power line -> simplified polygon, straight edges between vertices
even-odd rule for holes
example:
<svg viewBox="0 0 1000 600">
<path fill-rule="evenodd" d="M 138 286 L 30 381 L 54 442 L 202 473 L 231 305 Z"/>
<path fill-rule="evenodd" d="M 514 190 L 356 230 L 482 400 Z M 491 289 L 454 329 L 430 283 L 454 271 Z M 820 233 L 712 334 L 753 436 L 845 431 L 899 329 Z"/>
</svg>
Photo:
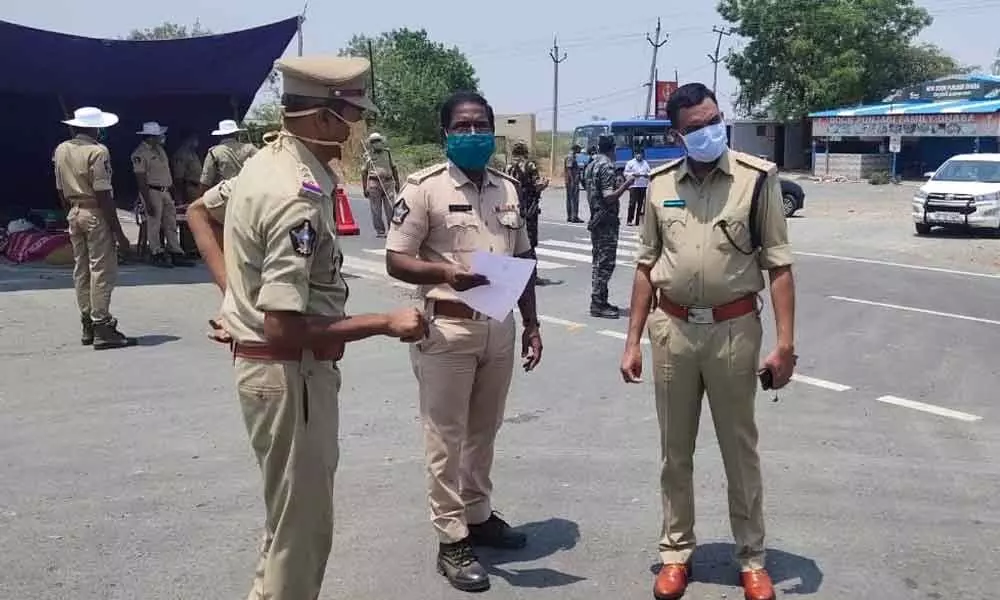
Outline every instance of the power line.
<svg viewBox="0 0 1000 600">
<path fill-rule="evenodd" d="M 655 33 L 655 41 L 647 35 L 646 39 L 653 49 L 649 79 L 649 89 L 647 90 L 646 105 L 646 118 L 650 117 L 652 106 L 652 102 L 653 90 L 655 86 L 656 66 L 656 59 L 659 48 L 666 44 L 670 34 L 665 34 L 664 40 L 660 41 L 661 26 L 661 22 L 658 17 Z"/>
<path fill-rule="evenodd" d="M 716 92 L 718 79 L 718 65 L 720 61 L 719 55 L 721 47 L 722 37 L 732 35 L 735 29 L 731 27 L 724 29 L 713 26 L 712 31 L 718 34 L 717 42 L 714 54 L 710 54 L 709 58 L 712 62 L 714 66 L 713 81 L 713 94 Z"/>
</svg>

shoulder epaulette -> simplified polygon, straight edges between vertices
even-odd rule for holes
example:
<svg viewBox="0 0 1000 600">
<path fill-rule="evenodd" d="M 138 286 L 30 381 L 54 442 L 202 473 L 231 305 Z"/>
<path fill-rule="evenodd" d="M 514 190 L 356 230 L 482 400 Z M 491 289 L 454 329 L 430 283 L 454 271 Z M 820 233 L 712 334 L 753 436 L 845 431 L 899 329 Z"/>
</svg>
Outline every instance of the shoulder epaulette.
<svg viewBox="0 0 1000 600">
<path fill-rule="evenodd" d="M 500 170 L 491 167 L 487 167 L 487 171 L 502 178 L 507 180 L 515 185 L 520 185 L 520 182 L 515 178 Z"/>
<path fill-rule="evenodd" d="M 734 160 L 742 165 L 761 172 L 766 173 L 776 172 L 778 168 L 776 164 L 767 160 L 759 158 L 755 156 L 731 150 L 731 156 Z"/>
<path fill-rule="evenodd" d="M 666 173 L 681 165 L 686 158 L 679 158 L 672 161 L 666 163 L 650 171 L 650 178 L 654 177 L 660 174 Z"/>
<path fill-rule="evenodd" d="M 430 177 L 444 171 L 447 167 L 447 162 L 442 162 L 423 169 L 411 174 L 407 177 L 407 183 L 418 185 Z"/>
</svg>

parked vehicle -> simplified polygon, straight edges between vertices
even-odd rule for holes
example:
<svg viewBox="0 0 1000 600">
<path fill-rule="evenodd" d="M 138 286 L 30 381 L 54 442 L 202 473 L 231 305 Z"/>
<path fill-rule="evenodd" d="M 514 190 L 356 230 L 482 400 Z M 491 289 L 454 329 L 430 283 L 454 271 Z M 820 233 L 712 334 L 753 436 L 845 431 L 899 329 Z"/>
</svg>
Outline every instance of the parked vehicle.
<svg viewBox="0 0 1000 600">
<path fill-rule="evenodd" d="M 984 154 L 956 155 L 949 159 L 936 171 L 924 174 L 930 179 L 914 194 L 912 204 L 912 215 L 917 235 L 926 235 L 935 227 L 1000 231 L 1000 154 Z"/>
<path fill-rule="evenodd" d="M 804 208 L 805 195 L 804 191 L 800 185 L 790 180 L 780 178 L 780 184 L 781 188 L 783 213 L 786 218 L 790 217 L 796 212 Z"/>
</svg>

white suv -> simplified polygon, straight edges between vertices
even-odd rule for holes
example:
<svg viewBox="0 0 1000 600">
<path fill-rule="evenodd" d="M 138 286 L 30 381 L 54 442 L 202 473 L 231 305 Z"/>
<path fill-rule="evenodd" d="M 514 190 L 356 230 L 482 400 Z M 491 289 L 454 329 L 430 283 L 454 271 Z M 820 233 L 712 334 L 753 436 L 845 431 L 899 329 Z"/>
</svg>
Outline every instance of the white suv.
<svg viewBox="0 0 1000 600">
<path fill-rule="evenodd" d="M 917 234 L 923 235 L 929 233 L 933 227 L 993 229 L 1000 231 L 1000 154 L 958 154 L 946 161 L 936 172 L 926 174 L 930 179 L 913 195 L 912 214 Z"/>
</svg>

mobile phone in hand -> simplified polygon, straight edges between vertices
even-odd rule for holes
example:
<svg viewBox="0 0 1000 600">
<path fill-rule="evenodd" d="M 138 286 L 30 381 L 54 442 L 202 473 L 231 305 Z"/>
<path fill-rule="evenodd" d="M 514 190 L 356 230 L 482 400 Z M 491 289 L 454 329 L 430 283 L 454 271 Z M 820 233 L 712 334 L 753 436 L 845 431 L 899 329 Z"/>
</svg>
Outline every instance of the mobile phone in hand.
<svg viewBox="0 0 1000 600">
<path fill-rule="evenodd" d="M 771 390 L 773 386 L 773 375 L 770 369 L 765 368 L 758 371 L 758 375 L 762 389 L 765 390 Z"/>
</svg>

